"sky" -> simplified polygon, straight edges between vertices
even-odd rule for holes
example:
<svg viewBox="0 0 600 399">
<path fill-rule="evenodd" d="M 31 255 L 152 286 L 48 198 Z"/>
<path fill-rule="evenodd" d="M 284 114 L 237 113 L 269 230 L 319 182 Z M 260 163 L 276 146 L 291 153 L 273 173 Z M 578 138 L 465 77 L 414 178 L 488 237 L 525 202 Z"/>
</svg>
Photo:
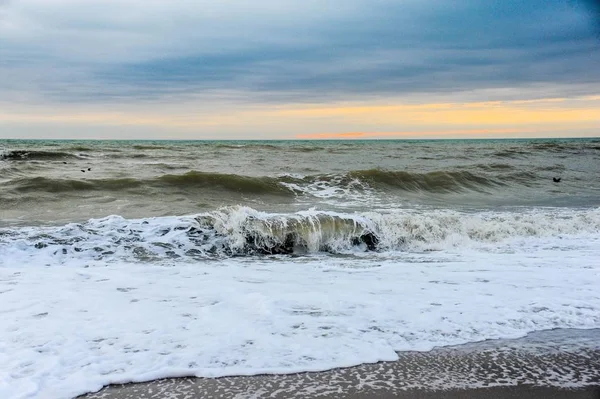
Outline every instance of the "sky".
<svg viewBox="0 0 600 399">
<path fill-rule="evenodd" d="M 0 0 L 0 138 L 143 139 L 322 139 L 542 137 L 600 136 L 600 0 L 218 0 Z"/>
</svg>

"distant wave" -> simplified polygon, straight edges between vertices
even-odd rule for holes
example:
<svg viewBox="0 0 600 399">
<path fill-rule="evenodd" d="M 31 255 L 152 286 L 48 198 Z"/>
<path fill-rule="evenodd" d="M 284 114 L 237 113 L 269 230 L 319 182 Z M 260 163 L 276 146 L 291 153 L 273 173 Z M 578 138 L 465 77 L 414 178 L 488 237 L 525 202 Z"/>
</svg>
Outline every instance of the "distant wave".
<svg viewBox="0 0 600 399">
<path fill-rule="evenodd" d="M 92 151 L 95 151 L 94 148 L 87 146 L 80 145 L 76 145 L 74 146 L 68 147 L 67 149 L 71 151 L 94 152 Z"/>
<path fill-rule="evenodd" d="M 596 150 L 600 149 L 600 146 L 594 145 L 597 141 L 592 140 L 584 142 L 553 142 L 551 141 L 547 142 L 535 143 L 530 143 L 525 147 L 531 151 L 538 151 L 540 150 L 557 153 L 566 151 L 569 152 L 575 152 L 588 149 Z"/>
<path fill-rule="evenodd" d="M 141 145 L 137 144 L 139 145 L 133 145 L 132 148 L 138 150 L 155 150 L 166 149 L 169 147 L 157 145 Z"/>
<path fill-rule="evenodd" d="M 535 173 L 525 171 L 500 174 L 493 174 L 498 170 L 504 172 L 512 167 L 499 164 L 492 164 L 486 165 L 482 164 L 474 167 L 478 172 L 465 170 L 435 171 L 423 173 L 400 171 L 393 171 L 378 169 L 357 170 L 342 174 L 312 175 L 301 178 L 290 176 L 280 178 L 287 183 L 291 183 L 294 188 L 302 190 L 302 183 L 313 186 L 317 183 L 327 183 L 331 186 L 343 188 L 351 186 L 355 188 L 367 188 L 385 191 L 396 190 L 408 192 L 420 192 L 441 194 L 446 193 L 471 191 L 484 192 L 496 188 L 519 183 L 525 186 L 529 186 L 534 183 L 537 177 Z"/>
<path fill-rule="evenodd" d="M 77 158 L 77 155 L 66 152 L 61 152 L 33 150 L 32 151 L 26 150 L 7 150 L 9 151 L 0 152 L 0 159 L 9 160 L 56 160 L 70 158 Z"/>
<path fill-rule="evenodd" d="M 313 195 L 324 190 L 366 190 L 420 192 L 439 194 L 470 191 L 479 192 L 487 192 L 496 188 L 516 184 L 528 187 L 540 179 L 534 172 L 522 171 L 504 172 L 512 168 L 501 164 L 476 165 L 478 172 L 464 171 L 436 171 L 421 173 L 375 169 L 357 170 L 339 174 L 319 174 L 303 176 L 283 175 L 276 177 L 261 176 L 257 177 L 232 174 L 192 171 L 182 174 L 168 174 L 146 179 L 125 178 L 89 179 L 86 175 L 78 179 L 65 179 L 42 177 L 24 177 L 16 178 L 2 184 L 4 189 L 20 192 L 52 192 L 56 193 L 94 190 L 123 191 L 133 189 L 148 188 L 170 190 L 222 190 L 245 194 L 293 196 L 303 194 Z M 497 171 L 505 173 L 493 175 Z"/>
<path fill-rule="evenodd" d="M 163 175 L 152 181 L 178 187 L 196 187 L 219 188 L 245 193 L 266 194 L 292 194 L 290 190 L 280 184 L 278 178 L 264 177 L 253 177 L 231 174 L 212 173 L 206 172 L 193 171 L 180 175 Z"/>
<path fill-rule="evenodd" d="M 10 189 L 20 192 L 45 192 L 58 193 L 95 190 L 120 191 L 143 188 L 150 188 L 170 190 L 177 189 L 212 189 L 251 194 L 268 194 L 293 196 L 294 192 L 281 184 L 277 178 L 261 177 L 251 177 L 237 175 L 191 171 L 182 175 L 168 174 L 148 179 L 122 178 L 96 179 L 64 179 L 40 177 L 24 177 L 11 180 L 3 185 L 6 190 Z"/>
<path fill-rule="evenodd" d="M 376 169 L 349 172 L 348 176 L 364 182 L 370 183 L 375 186 L 384 185 L 408 191 L 425 191 L 434 193 L 460 191 L 467 189 L 478 191 L 484 188 L 503 184 L 480 175 L 465 171 L 437 171 L 426 173 L 414 173 L 399 171 L 388 171 Z"/>
<path fill-rule="evenodd" d="M 142 186 L 142 181 L 133 178 L 113 179 L 95 179 L 91 180 L 65 179 L 57 179 L 42 177 L 34 177 L 32 178 L 23 178 L 13 179 L 10 183 L 10 187 L 19 192 L 38 192 L 60 193 L 76 191 L 103 190 L 122 190 Z M 4 187 L 8 186 L 5 182 Z"/>
<path fill-rule="evenodd" d="M 492 154 L 496 157 L 505 158 L 518 158 L 523 157 L 531 153 L 530 152 L 522 149 L 507 149 L 505 150 L 499 151 Z"/>
<path fill-rule="evenodd" d="M 479 243 L 492 243 L 522 237 L 546 237 L 574 234 L 600 233 L 600 210 L 534 210 L 526 212 L 504 212 L 464 213 L 447 210 L 433 210 L 417 212 L 399 211 L 387 213 L 368 212 L 357 214 L 311 211 L 288 214 L 272 214 L 237 206 L 189 217 L 170 217 L 130 220 L 115 216 L 59 227 L 0 230 L 0 244 L 17 251 L 24 251 L 34 256 L 39 251 L 46 255 L 74 257 L 90 257 L 98 259 L 125 258 L 142 261 L 179 258 L 250 256 L 275 254 L 342 253 L 348 251 L 418 251 L 470 246 Z"/>
<path fill-rule="evenodd" d="M 205 145 L 212 147 L 220 149 L 238 149 L 245 148 L 249 147 L 255 149 L 278 150 L 288 150 L 291 148 L 283 146 L 271 144 L 257 143 L 241 143 L 237 144 L 231 143 L 232 144 L 226 143 L 219 142 L 221 143 L 208 143 Z"/>
<path fill-rule="evenodd" d="M 301 143 L 235 142 L 203 142 L 180 144 L 176 142 L 167 144 L 161 143 L 125 143 L 117 146 L 112 142 L 106 145 L 101 142 L 91 145 L 87 143 L 69 142 L 63 145 L 47 143 L 43 145 L 48 149 L 8 149 L 0 150 L 0 160 L 60 160 L 68 158 L 81 158 L 83 154 L 91 157 L 98 156 L 105 158 L 137 158 L 169 156 L 173 156 L 173 152 L 180 153 L 181 157 L 186 158 L 186 150 L 195 149 L 210 150 L 212 156 L 224 155 L 228 149 L 233 151 L 246 149 L 259 150 L 264 150 L 268 153 L 275 151 L 291 154 L 321 152 L 329 154 L 341 154 L 356 146 L 356 143 L 337 143 L 333 145 L 324 145 L 316 142 L 310 143 Z M 502 159 L 516 159 L 525 158 L 538 153 L 565 154 L 576 154 L 587 151 L 596 151 L 600 150 L 597 139 L 586 141 L 548 141 L 523 143 L 519 145 L 495 146 L 488 147 L 489 152 L 486 156 Z M 481 155 L 476 153 L 471 154 L 455 153 L 450 154 L 440 153 L 434 156 L 427 154 L 429 147 L 420 144 L 419 150 L 426 152 L 419 159 L 446 159 L 450 160 L 465 159 Z M 400 154 L 385 155 L 389 158 L 402 157 L 402 151 L 410 151 L 410 147 L 399 147 Z"/>
<path fill-rule="evenodd" d="M 298 152 L 302 152 L 307 153 L 312 152 L 323 151 L 325 148 L 317 146 L 295 146 L 290 148 L 293 151 Z"/>
<path fill-rule="evenodd" d="M 516 166 L 512 165 L 503 163 L 482 163 L 480 164 L 475 165 L 475 167 L 481 170 L 492 171 L 514 170 Z"/>
</svg>

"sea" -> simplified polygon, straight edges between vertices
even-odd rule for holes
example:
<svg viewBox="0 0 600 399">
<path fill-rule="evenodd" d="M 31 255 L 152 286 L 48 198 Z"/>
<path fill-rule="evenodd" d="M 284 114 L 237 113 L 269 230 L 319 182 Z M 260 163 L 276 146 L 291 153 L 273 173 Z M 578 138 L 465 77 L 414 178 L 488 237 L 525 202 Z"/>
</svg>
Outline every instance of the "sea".
<svg viewBox="0 0 600 399">
<path fill-rule="evenodd" d="M 301 141 L 125 141 L 0 140 L 0 398 L 71 398 L 111 384 L 187 376 L 212 377 L 318 371 L 398 359 L 400 353 L 490 340 L 519 338 L 536 331 L 570 329 L 597 331 L 600 325 L 600 138 L 572 139 Z"/>
</svg>

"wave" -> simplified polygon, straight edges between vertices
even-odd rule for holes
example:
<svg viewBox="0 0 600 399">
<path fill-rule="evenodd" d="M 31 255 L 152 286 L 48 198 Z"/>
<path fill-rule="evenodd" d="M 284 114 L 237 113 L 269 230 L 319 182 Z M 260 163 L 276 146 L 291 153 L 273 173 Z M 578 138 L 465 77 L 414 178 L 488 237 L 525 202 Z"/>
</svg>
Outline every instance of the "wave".
<svg viewBox="0 0 600 399">
<path fill-rule="evenodd" d="M 275 177 L 261 176 L 257 177 L 232 174 L 192 171 L 182 174 L 167 174 L 147 179 L 123 178 L 88 179 L 83 176 L 79 179 L 61 179 L 41 177 L 21 177 L 1 184 L 7 190 L 15 190 L 19 192 L 68 192 L 98 190 L 119 191 L 142 187 L 170 190 L 221 190 L 245 194 L 292 196 L 299 195 L 309 195 L 320 197 L 330 195 L 349 195 L 349 190 L 361 193 L 369 190 L 419 192 L 439 194 L 465 192 L 488 192 L 496 188 L 517 184 L 528 187 L 534 185 L 540 178 L 533 172 L 522 171 L 494 175 L 493 172 L 512 169 L 509 165 L 498 164 L 482 165 L 475 166 L 478 171 L 484 171 L 489 173 L 477 173 L 469 171 L 436 171 L 425 173 L 373 169 L 352 171 L 340 174 L 320 174 L 303 176 L 295 175 L 282 175 Z"/>
<path fill-rule="evenodd" d="M 154 180 L 168 185 L 180 187 L 222 188 L 231 191 L 235 191 L 244 193 L 263 194 L 284 194 L 288 195 L 293 194 L 289 189 L 281 184 L 277 178 L 265 177 L 254 177 L 239 175 L 191 171 L 182 175 L 163 175 Z"/>
<path fill-rule="evenodd" d="M 11 160 L 17 161 L 20 160 L 54 160 L 70 158 L 78 158 L 76 155 L 65 152 L 44 151 L 34 150 L 8 150 L 0 153 L 0 159 Z"/>
<path fill-rule="evenodd" d="M 561 150 L 567 148 L 572 148 L 574 144 L 570 143 L 564 143 L 552 141 L 547 142 L 535 143 L 530 143 L 526 146 L 533 151 L 538 150 L 547 150 L 552 152 Z"/>
<path fill-rule="evenodd" d="M 139 180 L 130 178 L 114 179 L 93 179 L 88 180 L 66 179 L 57 179 L 41 177 L 36 177 L 32 178 L 21 178 L 12 180 L 11 184 L 17 192 L 38 192 L 61 193 L 79 191 L 102 190 L 122 190 L 141 186 L 143 183 Z"/>
<path fill-rule="evenodd" d="M 167 149 L 168 147 L 157 145 L 133 145 L 132 148 L 136 150 L 152 150 Z"/>
<path fill-rule="evenodd" d="M 212 147 L 220 149 L 230 149 L 237 150 L 245 148 L 249 146 L 249 144 L 217 144 L 209 146 Z M 268 147 L 272 147 L 274 146 L 270 146 Z"/>
<path fill-rule="evenodd" d="M 325 150 L 325 148 L 316 146 L 293 146 L 288 149 L 295 152 L 307 153 L 321 151 Z"/>
<path fill-rule="evenodd" d="M 207 143 L 206 145 L 212 148 L 223 149 L 240 149 L 249 147 L 253 149 L 279 150 L 286 149 L 290 149 L 279 145 L 259 143 L 243 143 L 237 144 L 219 143 L 213 144 L 215 143 Z"/>
<path fill-rule="evenodd" d="M 122 152 L 120 149 L 99 147 L 95 148 L 89 146 L 77 145 L 63 147 L 64 151 L 25 150 L 8 150 L 0 151 L 0 160 L 13 160 L 17 161 L 22 160 L 62 160 L 70 158 L 82 158 L 83 153 L 93 153 L 98 151 L 112 153 L 118 153 Z M 118 158 L 144 158 L 148 155 L 132 152 L 128 152 L 122 155 L 108 155 L 109 157 Z M 163 149 L 169 148 L 163 146 L 141 145 L 133 145 L 129 149 L 140 150 Z M 71 152 L 78 152 L 76 154 Z"/>
<path fill-rule="evenodd" d="M 0 230 L 0 249 L 20 252 L 27 256 L 51 256 L 102 259 L 125 258 L 130 260 L 147 261 L 187 258 L 191 259 L 220 257 L 274 255 L 303 255 L 320 252 L 335 253 L 374 251 L 427 251 L 494 243 L 530 237 L 552 237 L 570 235 L 600 233 L 600 209 L 576 210 L 533 210 L 525 212 L 501 212 L 467 213 L 447 210 L 413 211 L 396 211 L 388 213 L 369 212 L 358 214 L 347 214 L 312 210 L 290 214 L 276 214 L 260 212 L 251 208 L 238 206 L 188 217 L 167 217 L 133 220 L 115 216 L 59 227 L 8 229 Z"/>
<path fill-rule="evenodd" d="M 168 174 L 148 179 L 122 178 L 94 179 L 61 179 L 41 177 L 34 177 L 18 178 L 2 184 L 7 190 L 11 189 L 21 193 L 26 192 L 41 192 L 60 193 L 95 190 L 118 191 L 125 191 L 142 187 L 168 190 L 179 189 L 193 190 L 202 189 L 211 189 L 222 190 L 246 194 L 265 194 L 295 196 L 294 192 L 280 183 L 278 179 L 266 177 L 252 177 L 228 174 L 213 173 L 192 171 L 181 175 Z"/>
<path fill-rule="evenodd" d="M 461 191 L 467 189 L 478 191 L 488 187 L 503 185 L 503 183 L 466 171 L 437 171 L 426 173 L 415 173 L 399 171 L 388 171 L 376 169 L 349 172 L 348 177 L 364 182 L 369 183 L 375 187 L 383 185 L 400 189 L 407 191 L 423 191 L 436 193 Z"/>
<path fill-rule="evenodd" d="M 507 150 L 498 151 L 493 154 L 493 156 L 503 158 L 520 158 L 527 155 L 530 155 L 531 153 L 530 151 L 526 151 L 521 149 L 505 149 Z"/>
<path fill-rule="evenodd" d="M 527 187 L 532 186 L 539 178 L 535 173 L 526 171 L 518 171 L 502 174 L 493 174 L 493 172 L 513 169 L 509 165 L 492 164 L 490 165 L 475 165 L 477 173 L 465 170 L 435 171 L 423 173 L 400 171 L 392 171 L 379 169 L 357 170 L 342 174 L 314 175 L 303 177 L 292 176 L 288 175 L 280 177 L 281 181 L 289 187 L 294 190 L 320 196 L 319 192 L 330 192 L 337 190 L 347 195 L 347 189 L 360 190 L 400 191 L 405 192 L 442 194 L 466 192 L 476 192 L 487 193 L 495 189 L 515 184 L 519 184 Z M 479 173 L 483 171 L 489 173 Z"/>
<path fill-rule="evenodd" d="M 68 150 L 75 151 L 89 152 L 93 152 L 94 150 L 94 148 L 86 146 L 79 145 L 75 145 L 75 146 L 68 147 Z"/>
<path fill-rule="evenodd" d="M 529 151 L 533 152 L 542 150 L 543 151 L 551 152 L 555 153 L 568 152 L 572 152 L 577 153 L 583 150 L 589 149 L 594 150 L 600 149 L 600 146 L 594 145 L 595 141 L 591 140 L 590 141 L 576 142 L 553 142 L 531 143 L 528 146 Z"/>
<path fill-rule="evenodd" d="M 119 153 L 115 152 L 114 154 L 107 155 L 108 158 L 117 159 L 123 159 L 127 160 L 130 159 L 134 159 L 151 158 L 151 156 L 146 153 L 133 153 L 129 152 L 125 153 Z"/>
<path fill-rule="evenodd" d="M 479 164 L 475 165 L 475 167 L 481 170 L 491 171 L 495 171 L 510 170 L 515 169 L 514 165 L 505 164 L 501 163 L 491 163 L 487 164 Z"/>
</svg>

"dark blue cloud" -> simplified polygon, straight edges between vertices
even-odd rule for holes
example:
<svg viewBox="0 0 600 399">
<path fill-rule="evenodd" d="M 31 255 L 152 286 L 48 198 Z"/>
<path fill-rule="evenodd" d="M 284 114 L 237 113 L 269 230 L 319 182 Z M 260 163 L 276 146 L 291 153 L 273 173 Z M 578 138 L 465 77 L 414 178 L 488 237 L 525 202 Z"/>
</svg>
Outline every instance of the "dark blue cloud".
<svg viewBox="0 0 600 399">
<path fill-rule="evenodd" d="M 598 38 L 598 10 L 593 1 L 559 0 L 530 0 L 396 1 L 376 0 L 371 2 L 358 2 L 353 12 L 328 19 L 301 16 L 303 23 L 279 24 L 266 35 L 242 27 L 224 32 L 221 48 L 219 31 L 207 36 L 197 35 L 184 51 L 159 52 L 143 59 L 114 59 L 109 62 L 79 60 L 66 62 L 42 51 L 37 58 L 53 60 L 46 66 L 58 73 L 47 73 L 48 79 L 38 82 L 37 89 L 45 96 L 58 101 L 78 101 L 151 100 L 166 95 L 193 95 L 218 91 L 237 91 L 246 94 L 249 101 L 324 101 L 355 96 L 386 96 L 520 87 L 530 85 L 553 85 L 562 87 L 563 95 L 597 94 L 600 77 L 600 42 Z M 23 62 L 14 49 L 4 64 Z M 81 81 L 69 79 L 69 69 L 81 71 Z M 263 24 L 268 25 L 274 21 L 264 20 Z M 275 40 L 280 36 L 291 40 Z M 0 87 L 7 84 L 0 79 Z"/>
</svg>

